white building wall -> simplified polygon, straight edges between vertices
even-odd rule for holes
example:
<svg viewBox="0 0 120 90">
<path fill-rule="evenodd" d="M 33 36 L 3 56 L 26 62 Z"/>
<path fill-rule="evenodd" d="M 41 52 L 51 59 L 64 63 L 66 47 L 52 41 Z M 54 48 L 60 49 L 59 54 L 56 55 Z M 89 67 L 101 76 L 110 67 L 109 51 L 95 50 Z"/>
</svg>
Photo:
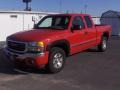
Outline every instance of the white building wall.
<svg viewBox="0 0 120 90">
<path fill-rule="evenodd" d="M 100 17 L 94 17 L 92 18 L 94 23 L 95 24 L 100 24 Z"/>
<path fill-rule="evenodd" d="M 48 14 L 49 13 L 32 13 L 18 12 L 0 12 L 0 41 L 5 41 L 7 36 L 8 36 L 16 32 L 18 32 L 24 30 L 28 30 L 32 28 L 33 28 L 34 22 L 33 20 L 37 21 L 34 23 L 36 23 L 44 16 Z"/>
<path fill-rule="evenodd" d="M 36 22 L 41 21 L 39 20 L 48 14 L 45 15 L 41 14 L 24 14 L 23 18 L 24 18 L 23 26 L 24 24 L 23 29 L 24 30 L 28 30 L 32 28 L 33 28 L 34 24 L 34 23 L 38 23 Z M 34 22 L 34 21 L 35 21 L 35 22 Z"/>
<path fill-rule="evenodd" d="M 17 32 L 23 29 L 21 28 L 23 23 L 22 22 L 22 15 L 18 15 L 17 18 L 11 18 L 11 15 L 13 14 L 0 14 L 0 21 L 1 19 L 0 24 L 0 30 L 1 28 L 0 33 L 0 41 L 4 41 L 8 35 L 12 34 L 13 32 Z"/>
</svg>

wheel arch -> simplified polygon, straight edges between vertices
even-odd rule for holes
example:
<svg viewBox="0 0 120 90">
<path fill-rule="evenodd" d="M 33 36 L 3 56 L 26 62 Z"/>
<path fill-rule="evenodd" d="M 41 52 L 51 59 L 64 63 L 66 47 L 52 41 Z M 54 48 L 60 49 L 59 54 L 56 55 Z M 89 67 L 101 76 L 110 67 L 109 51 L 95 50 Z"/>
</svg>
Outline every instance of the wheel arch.
<svg viewBox="0 0 120 90">
<path fill-rule="evenodd" d="M 108 40 L 109 38 L 109 32 L 103 32 L 102 38 L 103 37 L 107 37 Z"/>
<path fill-rule="evenodd" d="M 65 52 L 67 57 L 68 55 L 69 57 L 70 51 L 70 45 L 69 41 L 68 41 L 64 39 L 60 40 L 58 40 L 53 42 L 48 45 L 47 44 L 46 51 L 50 51 L 52 49 L 50 48 L 57 47 L 62 48 Z"/>
</svg>

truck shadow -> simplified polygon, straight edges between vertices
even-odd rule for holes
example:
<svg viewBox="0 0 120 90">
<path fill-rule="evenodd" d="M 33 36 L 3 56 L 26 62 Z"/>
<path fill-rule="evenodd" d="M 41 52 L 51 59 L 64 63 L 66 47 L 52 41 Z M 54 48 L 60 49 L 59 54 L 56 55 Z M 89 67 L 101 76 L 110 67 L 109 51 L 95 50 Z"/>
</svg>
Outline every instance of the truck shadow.
<svg viewBox="0 0 120 90">
<path fill-rule="evenodd" d="M 25 74 L 23 75 L 32 73 L 37 74 L 51 74 L 43 68 L 41 69 L 31 68 L 21 67 L 17 67 L 12 61 L 7 58 L 3 50 L 4 49 L 0 49 L 0 73 L 14 75 Z M 93 48 L 89 49 L 83 52 L 94 52 L 92 53 L 98 52 L 96 48 Z M 78 52 L 77 54 L 79 54 Z"/>
<path fill-rule="evenodd" d="M 7 58 L 5 55 L 5 52 L 4 54 L 3 49 L 0 49 L 0 73 L 7 74 L 13 74 L 11 75 L 16 74 L 23 74 L 21 73 L 20 73 L 16 71 L 15 71 L 13 63 L 9 60 Z"/>
<path fill-rule="evenodd" d="M 96 49 L 98 48 L 91 48 L 89 49 L 88 49 L 84 52 L 100 52 Z"/>
<path fill-rule="evenodd" d="M 0 73 L 4 74 L 17 75 L 21 74 L 24 75 L 22 74 L 26 75 L 24 74 L 34 73 L 45 74 L 49 74 L 46 70 L 42 69 L 38 69 L 40 70 L 33 68 L 23 68 L 15 66 L 13 62 L 6 57 L 4 52 L 3 49 L 0 49 Z"/>
</svg>

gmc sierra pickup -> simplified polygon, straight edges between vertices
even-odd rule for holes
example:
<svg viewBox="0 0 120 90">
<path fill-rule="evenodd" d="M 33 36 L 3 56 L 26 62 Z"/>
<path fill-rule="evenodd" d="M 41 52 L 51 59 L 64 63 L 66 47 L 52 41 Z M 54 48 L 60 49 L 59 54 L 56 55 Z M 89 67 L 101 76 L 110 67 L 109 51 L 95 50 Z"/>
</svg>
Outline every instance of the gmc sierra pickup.
<svg viewBox="0 0 120 90">
<path fill-rule="evenodd" d="M 58 14 L 54 15 L 50 15 L 46 16 L 36 24 L 32 30 L 19 32 L 14 34 L 7 37 L 6 42 L 6 46 L 5 51 L 7 56 L 11 59 L 18 64 L 27 66 L 31 66 L 39 68 L 39 67 L 43 66 L 52 73 L 56 73 L 62 70 L 65 64 L 66 58 L 67 57 L 74 54 L 90 48 L 96 46 L 98 46 L 98 50 L 102 52 L 106 50 L 107 48 L 107 42 L 110 36 L 111 28 L 111 26 L 107 25 L 94 25 L 92 19 L 90 15 L 86 14 Z"/>
</svg>

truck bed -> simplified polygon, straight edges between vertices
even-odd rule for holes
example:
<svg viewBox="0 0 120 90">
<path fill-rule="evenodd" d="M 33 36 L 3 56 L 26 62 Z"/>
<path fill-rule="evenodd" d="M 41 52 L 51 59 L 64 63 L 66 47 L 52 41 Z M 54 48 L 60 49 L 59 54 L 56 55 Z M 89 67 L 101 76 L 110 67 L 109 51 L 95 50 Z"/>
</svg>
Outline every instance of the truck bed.
<svg viewBox="0 0 120 90">
<path fill-rule="evenodd" d="M 111 30 L 111 26 L 106 24 L 99 24 L 95 25 L 96 29 L 99 31 L 99 30 L 104 31 L 106 31 Z"/>
</svg>

